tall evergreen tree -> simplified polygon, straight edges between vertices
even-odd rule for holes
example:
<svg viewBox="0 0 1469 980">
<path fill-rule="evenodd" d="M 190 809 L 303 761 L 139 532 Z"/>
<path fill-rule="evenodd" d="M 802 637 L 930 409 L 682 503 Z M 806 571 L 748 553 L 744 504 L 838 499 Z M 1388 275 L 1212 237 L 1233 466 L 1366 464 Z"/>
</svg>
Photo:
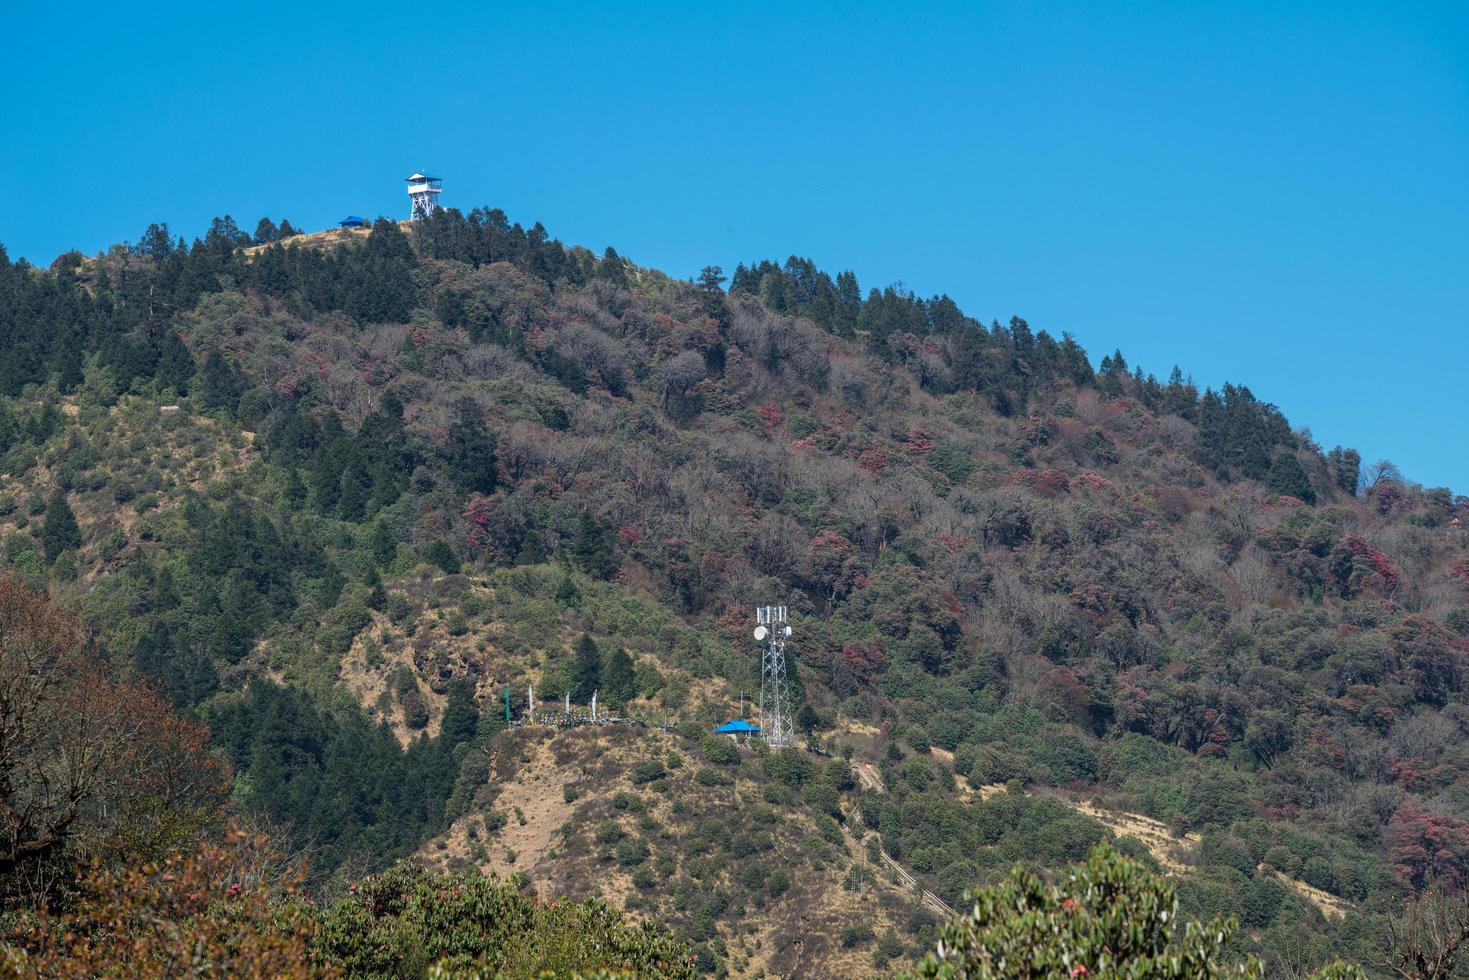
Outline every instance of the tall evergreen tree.
<svg viewBox="0 0 1469 980">
<path fill-rule="evenodd" d="M 600 650 L 589 634 L 583 633 L 576 642 L 571 677 L 572 686 L 571 697 L 579 703 L 589 703 L 591 696 L 601 687 L 601 675 L 602 671 Z"/>
<path fill-rule="evenodd" d="M 1286 452 L 1278 455 L 1272 463 L 1264 481 L 1268 487 L 1278 493 L 1292 496 L 1309 504 L 1316 503 L 1316 493 L 1305 472 L 1294 454 Z"/>
<path fill-rule="evenodd" d="M 1361 477 L 1361 456 L 1357 450 L 1342 447 L 1338 445 L 1328 452 L 1327 461 L 1332 480 L 1337 490 L 1350 496 L 1357 493 Z"/>
<path fill-rule="evenodd" d="M 64 492 L 58 488 L 49 500 L 45 515 L 41 537 L 41 542 L 46 558 L 53 560 L 63 551 L 78 548 L 82 541 L 81 532 L 74 513 L 69 505 Z"/>
<path fill-rule="evenodd" d="M 440 727 L 440 741 L 444 749 L 451 750 L 458 744 L 473 740 L 478 731 L 479 711 L 475 700 L 473 683 L 465 678 L 450 683 L 447 703 Z"/>
<path fill-rule="evenodd" d="M 50 368 L 56 375 L 58 392 L 68 394 L 75 390 L 83 381 L 82 357 L 78 349 L 79 340 L 70 338 L 59 345 L 51 359 Z"/>
<path fill-rule="evenodd" d="M 393 561 L 396 551 L 396 544 L 393 538 L 391 530 L 383 518 L 379 517 L 372 525 L 368 537 L 367 545 L 373 560 L 377 565 L 385 567 Z"/>
<path fill-rule="evenodd" d="M 175 394 L 182 395 L 187 392 L 189 382 L 197 372 L 193 356 L 175 331 L 170 329 L 165 331 L 159 342 L 159 357 L 154 376 Z"/>
<path fill-rule="evenodd" d="M 457 417 L 450 427 L 445 452 L 451 481 L 463 491 L 491 494 L 497 487 L 496 444 L 494 435 L 489 429 L 483 408 L 474 399 L 464 398 L 457 404 Z"/>
<path fill-rule="evenodd" d="M 609 653 L 602 669 L 602 685 L 605 695 L 610 702 L 624 705 L 637 695 L 635 674 L 633 661 L 624 648 L 618 647 Z"/>
<path fill-rule="evenodd" d="M 587 511 L 583 511 L 579 518 L 576 533 L 572 544 L 573 556 L 578 566 L 591 577 L 605 580 L 611 578 L 620 565 L 614 549 L 614 533 L 611 527 Z"/>
<path fill-rule="evenodd" d="M 240 393 L 238 377 L 219 349 L 216 347 L 211 349 L 206 358 L 200 378 L 200 395 L 203 406 L 206 410 L 224 409 L 232 413 L 238 402 Z"/>
<path fill-rule="evenodd" d="M 372 480 L 366 463 L 359 449 L 353 445 L 346 454 L 345 465 L 341 471 L 339 482 L 340 486 L 337 507 L 339 515 L 344 520 L 355 522 L 361 521 L 367 513 L 367 508 L 372 487 Z"/>
<path fill-rule="evenodd" d="M 700 293 L 700 300 L 704 313 L 722 325 L 725 321 L 725 298 L 722 286 L 726 279 L 720 266 L 707 266 L 702 269 L 697 281 Z"/>
</svg>

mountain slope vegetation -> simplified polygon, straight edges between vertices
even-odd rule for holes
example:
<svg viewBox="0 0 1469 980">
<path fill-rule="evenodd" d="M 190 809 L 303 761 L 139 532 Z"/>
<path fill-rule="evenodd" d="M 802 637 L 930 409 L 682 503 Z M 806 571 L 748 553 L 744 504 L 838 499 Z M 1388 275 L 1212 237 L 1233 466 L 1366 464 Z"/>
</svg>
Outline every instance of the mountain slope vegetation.
<svg viewBox="0 0 1469 980">
<path fill-rule="evenodd" d="M 795 257 L 681 280 L 511 224 L 499 210 L 448 211 L 407 227 L 380 218 L 369 235 L 281 240 L 272 224 L 249 237 L 224 218 L 191 245 L 153 225 L 140 242 L 38 268 L 0 256 L 0 556 L 9 574 L 75 611 L 97 653 L 209 729 L 215 757 L 233 769 L 232 807 L 310 859 L 310 887 L 327 897 L 411 854 L 454 871 L 496 868 L 573 898 L 604 897 L 675 930 L 707 971 L 789 974 L 898 968 L 932 943 L 939 921 L 887 871 L 884 854 L 948 904 L 1022 863 L 1040 874 L 1083 859 L 1100 839 L 1174 875 L 1185 914 L 1239 918 L 1228 952 L 1301 971 L 1343 957 L 1376 969 L 1391 913 L 1419 895 L 1461 890 L 1469 877 L 1469 806 L 1464 659 L 1469 650 L 1469 501 L 1315 441 L 1241 384 L 1200 392 L 1178 368 L 1163 383 L 1114 352 L 1096 366 L 1071 336 L 967 317 L 951 299 L 870 288 Z M 759 687 L 749 609 L 769 601 L 791 606 L 802 748 L 775 753 L 706 736 Z M 565 731 L 515 727 L 530 683 L 548 699 L 590 697 L 637 724 Z M 1166 824 L 1178 845 L 1165 866 L 1127 828 Z M 533 815 L 514 794 L 540 785 Z"/>
</svg>

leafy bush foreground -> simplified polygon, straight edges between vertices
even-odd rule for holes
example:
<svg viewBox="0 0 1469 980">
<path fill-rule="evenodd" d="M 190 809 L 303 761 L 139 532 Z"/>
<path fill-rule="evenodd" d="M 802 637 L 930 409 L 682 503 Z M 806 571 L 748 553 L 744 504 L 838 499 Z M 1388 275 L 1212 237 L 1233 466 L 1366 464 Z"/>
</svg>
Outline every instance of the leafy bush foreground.
<svg viewBox="0 0 1469 980">
<path fill-rule="evenodd" d="M 299 876 L 274 867 L 263 838 L 234 831 L 226 841 L 138 868 L 97 870 L 83 879 L 71 910 L 53 917 L 40 912 L 14 913 L 0 958 L 0 975 L 23 977 L 157 976 L 454 978 L 617 977 L 691 978 L 697 975 L 687 947 L 653 924 L 633 925 L 601 901 L 578 903 L 541 902 L 520 892 L 518 880 L 478 874 L 432 873 L 408 861 L 352 886 L 350 896 L 321 909 L 298 893 Z"/>
</svg>

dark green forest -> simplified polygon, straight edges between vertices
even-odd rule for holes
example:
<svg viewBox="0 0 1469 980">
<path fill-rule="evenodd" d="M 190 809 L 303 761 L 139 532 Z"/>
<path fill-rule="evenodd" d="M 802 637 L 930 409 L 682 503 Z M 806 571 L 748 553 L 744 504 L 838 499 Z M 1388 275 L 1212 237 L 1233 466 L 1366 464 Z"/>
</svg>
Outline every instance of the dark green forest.
<svg viewBox="0 0 1469 980">
<path fill-rule="evenodd" d="M 1191 845 L 1175 890 L 1187 916 L 1237 918 L 1227 954 L 1301 972 L 1343 957 L 1380 972 L 1392 915 L 1469 885 L 1469 705 L 1463 683 L 1469 644 L 1469 500 L 1315 440 L 1242 382 L 1201 391 L 1178 366 L 1161 381 L 1114 350 L 1096 362 L 1070 335 L 966 315 L 950 298 L 868 287 L 795 256 L 675 279 L 608 251 L 599 256 L 483 209 L 439 211 L 410 227 L 379 218 L 368 235 L 336 241 L 263 220 L 251 236 L 226 217 L 190 243 L 160 224 L 100 255 L 65 254 L 44 270 L 0 254 L 0 552 L 7 574 L 77 614 L 92 655 L 207 729 L 209 751 L 230 773 L 227 807 L 309 861 L 307 888 L 331 898 L 482 812 L 506 819 L 495 776 L 528 682 L 643 719 L 678 718 L 658 775 L 621 772 L 635 793 L 608 820 L 644 823 L 641 837 L 587 828 L 588 851 L 637 884 L 623 907 L 666 921 L 710 973 L 750 964 L 733 950 L 742 914 L 792 901 L 770 865 L 742 879 L 739 865 L 780 825 L 804 827 L 788 860 L 835 891 L 880 850 L 948 904 L 1019 863 L 1045 874 L 1082 859 L 1103 838 L 1158 872 L 1145 846 L 1068 803 L 1148 816 Z M 803 743 L 828 754 L 735 752 L 702 736 L 759 683 L 745 620 L 766 600 L 789 604 Z M 890 928 L 824 938 L 880 970 L 908 963 L 938 934 L 935 917 L 917 910 Z M 764 814 L 721 815 L 711 800 L 744 778 Z M 677 820 L 654 816 L 637 792 L 675 799 Z M 852 777 L 857 765 L 880 776 L 882 791 Z"/>
</svg>

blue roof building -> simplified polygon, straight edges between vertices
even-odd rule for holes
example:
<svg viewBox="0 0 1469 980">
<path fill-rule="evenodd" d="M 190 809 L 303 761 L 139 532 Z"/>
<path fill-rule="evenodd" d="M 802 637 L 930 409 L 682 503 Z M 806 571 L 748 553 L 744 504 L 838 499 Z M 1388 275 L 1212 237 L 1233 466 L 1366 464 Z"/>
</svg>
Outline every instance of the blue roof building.
<svg viewBox="0 0 1469 980">
<path fill-rule="evenodd" d="M 344 228 L 354 228 L 365 227 L 368 223 L 364 218 L 357 216 L 348 216 L 339 222 L 339 225 Z"/>
<path fill-rule="evenodd" d="M 750 723 L 743 720 L 734 720 L 725 723 L 714 730 L 715 734 L 740 734 L 757 733 L 761 730 L 759 726 Z"/>
</svg>

